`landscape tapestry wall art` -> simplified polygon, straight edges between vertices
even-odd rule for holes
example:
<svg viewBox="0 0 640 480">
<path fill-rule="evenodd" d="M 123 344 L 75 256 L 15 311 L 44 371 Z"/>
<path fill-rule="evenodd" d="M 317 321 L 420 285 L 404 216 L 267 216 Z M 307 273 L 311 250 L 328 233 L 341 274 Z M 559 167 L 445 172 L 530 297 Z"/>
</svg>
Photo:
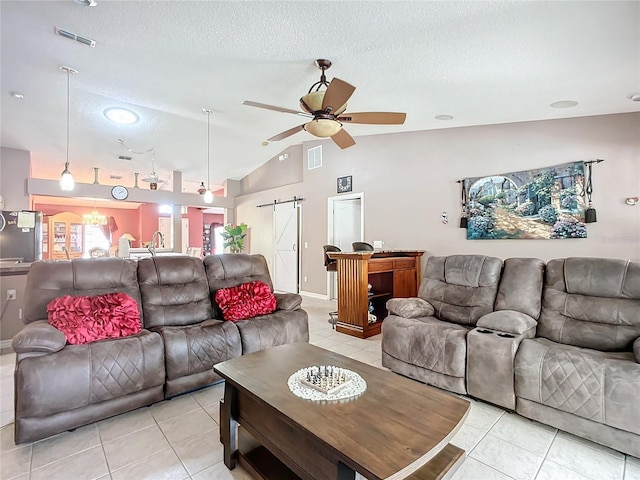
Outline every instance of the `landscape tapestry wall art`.
<svg viewBox="0 0 640 480">
<path fill-rule="evenodd" d="M 584 221 L 585 207 L 584 194 L 584 180 L 585 164 L 581 161 L 541 169 L 464 179 L 464 186 L 468 200 L 466 213 L 468 218 L 467 239 L 548 239 L 587 238 L 587 230 Z"/>
</svg>

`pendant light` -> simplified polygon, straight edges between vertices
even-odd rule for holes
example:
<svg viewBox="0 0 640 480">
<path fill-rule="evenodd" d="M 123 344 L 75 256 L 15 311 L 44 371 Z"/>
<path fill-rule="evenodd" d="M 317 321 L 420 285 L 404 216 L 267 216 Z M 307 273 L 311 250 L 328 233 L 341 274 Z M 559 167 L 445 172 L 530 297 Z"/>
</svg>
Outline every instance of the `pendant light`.
<svg viewBox="0 0 640 480">
<path fill-rule="evenodd" d="M 206 190 L 204 193 L 204 203 L 213 203 L 213 193 L 210 188 L 210 117 L 214 110 L 207 109 L 203 109 L 203 112 L 207 114 L 207 181 Z"/>
<path fill-rule="evenodd" d="M 70 109 L 70 74 L 78 74 L 78 71 L 70 67 L 64 66 L 58 67 L 67 73 L 67 119 L 66 142 L 66 159 L 65 166 L 60 178 L 60 188 L 64 191 L 73 191 L 75 184 L 74 179 L 69 169 L 69 153 Z"/>
</svg>

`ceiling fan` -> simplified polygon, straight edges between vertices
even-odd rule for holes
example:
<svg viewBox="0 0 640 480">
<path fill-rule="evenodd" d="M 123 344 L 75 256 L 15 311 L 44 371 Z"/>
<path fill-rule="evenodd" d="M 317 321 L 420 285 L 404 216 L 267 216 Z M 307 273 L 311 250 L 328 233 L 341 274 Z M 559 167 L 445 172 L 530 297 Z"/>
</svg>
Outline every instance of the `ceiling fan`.
<svg viewBox="0 0 640 480">
<path fill-rule="evenodd" d="M 300 99 L 300 105 L 304 112 L 251 101 L 243 101 L 245 105 L 298 115 L 304 117 L 311 118 L 310 122 L 291 128 L 266 140 L 271 141 L 278 141 L 304 130 L 315 136 L 322 138 L 330 137 L 340 148 L 344 149 L 354 145 L 356 141 L 342 128 L 344 123 L 371 124 L 403 124 L 406 118 L 406 113 L 388 112 L 365 112 L 345 114 L 347 102 L 355 90 L 355 87 L 344 81 L 334 77 L 331 82 L 327 82 L 325 72 L 332 65 L 331 61 L 324 59 L 319 59 L 314 63 L 322 71 L 320 81 L 312 85 L 308 93 Z M 326 90 L 319 90 L 324 86 Z"/>
</svg>

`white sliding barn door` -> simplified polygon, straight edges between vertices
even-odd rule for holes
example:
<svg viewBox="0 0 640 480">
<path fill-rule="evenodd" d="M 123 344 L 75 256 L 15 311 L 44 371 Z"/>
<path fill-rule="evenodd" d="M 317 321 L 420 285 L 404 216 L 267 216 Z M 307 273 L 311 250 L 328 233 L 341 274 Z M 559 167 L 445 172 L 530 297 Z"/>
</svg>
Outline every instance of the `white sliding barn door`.
<svg viewBox="0 0 640 480">
<path fill-rule="evenodd" d="M 274 290 L 293 293 L 298 293 L 299 281 L 299 254 L 298 250 L 299 228 L 299 215 L 298 202 L 292 202 L 284 203 L 274 205 L 274 270 L 273 274 Z"/>
</svg>

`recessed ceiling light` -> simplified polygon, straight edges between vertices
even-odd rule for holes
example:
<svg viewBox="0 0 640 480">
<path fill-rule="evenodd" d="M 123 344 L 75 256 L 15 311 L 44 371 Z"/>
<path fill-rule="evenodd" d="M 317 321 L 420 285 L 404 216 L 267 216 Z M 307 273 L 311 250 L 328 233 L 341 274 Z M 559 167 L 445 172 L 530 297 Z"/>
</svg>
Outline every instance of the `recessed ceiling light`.
<svg viewBox="0 0 640 480">
<path fill-rule="evenodd" d="M 549 105 L 553 108 L 570 108 L 575 106 L 579 103 L 577 101 L 569 100 L 564 100 L 560 101 L 556 101 Z"/>
<path fill-rule="evenodd" d="M 11 91 L 10 93 L 11 97 L 15 98 L 16 99 L 23 99 L 24 97 L 25 96 L 21 93 L 16 91 Z"/>
<path fill-rule="evenodd" d="M 439 115 L 435 116 L 435 119 L 447 121 L 445 120 L 452 120 L 453 118 L 453 116 L 449 115 Z"/>
<path fill-rule="evenodd" d="M 95 0 L 74 0 L 74 2 L 82 6 L 88 6 L 93 7 L 97 6 L 97 1 Z"/>
<path fill-rule="evenodd" d="M 640 92 L 635 92 L 629 95 L 628 96 L 629 99 L 636 102 L 640 102 Z"/>
<path fill-rule="evenodd" d="M 137 123 L 139 120 L 139 116 L 135 113 L 129 110 L 117 107 L 113 107 L 105 110 L 104 115 L 110 120 L 120 125 L 129 125 Z"/>
</svg>

